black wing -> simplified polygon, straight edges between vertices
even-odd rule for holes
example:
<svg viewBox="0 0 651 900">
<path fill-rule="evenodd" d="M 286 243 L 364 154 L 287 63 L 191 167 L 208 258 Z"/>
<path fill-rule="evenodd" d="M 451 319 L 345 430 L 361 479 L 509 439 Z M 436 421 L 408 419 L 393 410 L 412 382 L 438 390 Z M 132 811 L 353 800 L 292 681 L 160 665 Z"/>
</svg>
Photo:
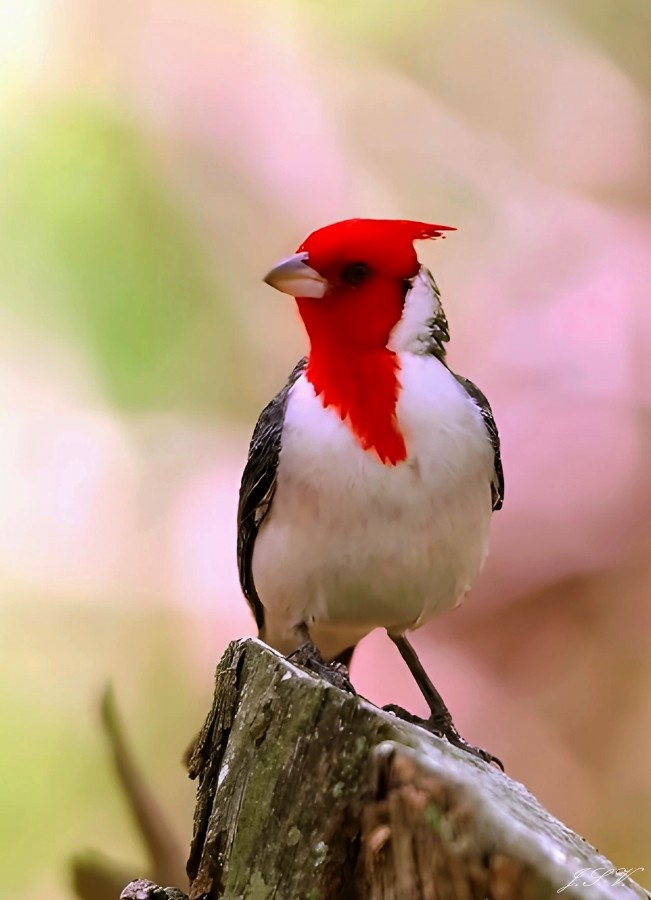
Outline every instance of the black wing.
<svg viewBox="0 0 651 900">
<path fill-rule="evenodd" d="M 500 440 L 498 431 L 489 402 L 483 393 L 474 383 L 460 375 L 452 373 L 456 379 L 480 409 L 494 454 L 494 473 L 491 487 L 492 491 L 493 511 L 498 510 L 502 508 L 504 496 L 504 478 L 500 452 Z"/>
<path fill-rule="evenodd" d="M 302 359 L 293 370 L 285 386 L 262 411 L 252 435 L 247 462 L 242 477 L 239 496 L 237 552 L 240 583 L 244 594 L 253 610 L 258 628 L 262 628 L 264 621 L 264 609 L 256 590 L 252 573 L 252 561 L 255 542 L 261 524 L 269 511 L 276 488 L 276 477 L 286 406 L 290 390 L 306 366 L 306 359 Z"/>
</svg>

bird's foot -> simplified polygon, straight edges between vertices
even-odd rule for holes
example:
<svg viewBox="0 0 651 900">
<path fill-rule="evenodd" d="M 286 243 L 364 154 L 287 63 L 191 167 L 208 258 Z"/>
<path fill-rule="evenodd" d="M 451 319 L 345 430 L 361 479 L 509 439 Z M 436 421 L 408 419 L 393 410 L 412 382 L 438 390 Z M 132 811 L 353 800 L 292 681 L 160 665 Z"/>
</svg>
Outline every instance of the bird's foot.
<svg viewBox="0 0 651 900">
<path fill-rule="evenodd" d="M 289 661 L 302 667 L 319 676 L 328 683 L 348 693 L 355 695 L 356 691 L 349 679 L 347 667 L 338 662 L 325 662 L 315 645 L 309 640 L 287 657 Z"/>
<path fill-rule="evenodd" d="M 426 720 L 416 716 L 399 706 L 391 704 L 383 707 L 384 710 L 392 713 L 398 717 L 421 727 L 439 737 L 443 737 L 456 747 L 484 761 L 495 765 L 504 771 L 504 767 L 500 759 L 486 751 L 470 744 L 459 734 L 450 716 L 431 716 Z"/>
</svg>

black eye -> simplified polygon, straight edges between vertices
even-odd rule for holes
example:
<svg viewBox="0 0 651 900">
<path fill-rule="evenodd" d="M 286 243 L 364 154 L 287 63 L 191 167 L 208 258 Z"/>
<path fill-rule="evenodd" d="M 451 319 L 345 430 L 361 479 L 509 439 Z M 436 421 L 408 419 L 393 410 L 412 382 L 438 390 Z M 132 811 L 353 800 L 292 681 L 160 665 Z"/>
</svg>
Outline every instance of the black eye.
<svg viewBox="0 0 651 900">
<path fill-rule="evenodd" d="M 362 262 L 356 262 L 348 265 L 344 268 L 341 274 L 342 281 L 352 286 L 358 286 L 367 278 L 370 273 L 370 270 L 368 265 Z"/>
</svg>

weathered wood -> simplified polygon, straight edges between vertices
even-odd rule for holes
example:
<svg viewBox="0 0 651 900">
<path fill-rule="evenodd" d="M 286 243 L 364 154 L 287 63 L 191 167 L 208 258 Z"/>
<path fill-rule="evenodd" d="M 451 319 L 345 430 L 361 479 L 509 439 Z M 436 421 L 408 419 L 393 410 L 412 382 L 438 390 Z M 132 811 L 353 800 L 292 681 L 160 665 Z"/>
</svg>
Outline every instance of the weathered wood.
<svg viewBox="0 0 651 900">
<path fill-rule="evenodd" d="M 148 880 L 138 880 L 132 882 L 124 889 L 120 895 L 120 900 L 188 900 L 187 895 L 177 888 L 161 887 Z"/>
<path fill-rule="evenodd" d="M 343 900 L 355 898 L 382 900 L 538 900 L 560 896 L 596 900 L 631 900 L 649 895 L 627 878 L 616 884 L 614 867 L 583 840 L 549 815 L 521 785 L 414 724 L 400 721 L 359 697 L 344 693 L 296 667 L 258 641 L 249 640 L 231 644 L 217 669 L 214 704 L 190 759 L 190 774 L 199 780 L 193 839 L 188 867 L 191 900 Z M 600 871 L 572 883 L 579 869 Z M 588 877 L 591 887 L 580 885 Z"/>
</svg>

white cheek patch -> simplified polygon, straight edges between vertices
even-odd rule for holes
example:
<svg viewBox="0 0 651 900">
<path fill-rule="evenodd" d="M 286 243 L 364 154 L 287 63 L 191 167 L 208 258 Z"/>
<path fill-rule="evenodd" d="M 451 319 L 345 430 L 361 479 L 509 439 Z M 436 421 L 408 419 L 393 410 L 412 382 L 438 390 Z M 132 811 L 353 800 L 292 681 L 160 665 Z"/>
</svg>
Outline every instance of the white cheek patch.
<svg viewBox="0 0 651 900">
<path fill-rule="evenodd" d="M 443 351 L 442 344 L 448 340 L 447 324 L 443 311 L 437 286 L 429 270 L 422 266 L 411 282 L 411 287 L 406 296 L 402 316 L 391 332 L 387 346 L 394 352 L 410 352 L 418 354 L 427 354 L 432 352 L 436 345 Z"/>
</svg>

